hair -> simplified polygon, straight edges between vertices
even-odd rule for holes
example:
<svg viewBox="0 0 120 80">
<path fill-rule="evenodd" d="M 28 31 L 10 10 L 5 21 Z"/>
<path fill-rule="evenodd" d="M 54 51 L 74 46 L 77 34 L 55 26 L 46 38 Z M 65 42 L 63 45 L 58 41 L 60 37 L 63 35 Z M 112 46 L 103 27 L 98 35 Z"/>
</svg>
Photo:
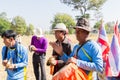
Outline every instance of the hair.
<svg viewBox="0 0 120 80">
<path fill-rule="evenodd" d="M 17 34 L 15 34 L 17 33 L 12 30 L 6 30 L 6 31 L 2 33 L 1 37 L 3 38 L 4 37 L 9 38 L 13 37 L 14 41 L 15 39 Z"/>
</svg>

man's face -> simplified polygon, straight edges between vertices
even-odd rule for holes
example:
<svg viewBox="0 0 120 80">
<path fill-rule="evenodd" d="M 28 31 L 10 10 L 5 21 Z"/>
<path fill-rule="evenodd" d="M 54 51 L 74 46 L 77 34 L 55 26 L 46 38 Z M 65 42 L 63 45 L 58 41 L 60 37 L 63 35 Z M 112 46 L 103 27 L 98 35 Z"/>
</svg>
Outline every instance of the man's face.
<svg viewBox="0 0 120 80">
<path fill-rule="evenodd" d="M 85 34 L 85 30 L 78 28 L 75 29 L 76 33 L 76 37 L 78 41 L 80 41 L 84 39 L 85 37 L 84 38 Z"/>
<path fill-rule="evenodd" d="M 63 35 L 63 31 L 57 30 L 55 32 L 55 37 L 58 41 Z"/>
<path fill-rule="evenodd" d="M 9 38 L 3 37 L 3 41 L 6 46 L 9 47 L 10 47 L 11 42 L 11 38 Z"/>
</svg>

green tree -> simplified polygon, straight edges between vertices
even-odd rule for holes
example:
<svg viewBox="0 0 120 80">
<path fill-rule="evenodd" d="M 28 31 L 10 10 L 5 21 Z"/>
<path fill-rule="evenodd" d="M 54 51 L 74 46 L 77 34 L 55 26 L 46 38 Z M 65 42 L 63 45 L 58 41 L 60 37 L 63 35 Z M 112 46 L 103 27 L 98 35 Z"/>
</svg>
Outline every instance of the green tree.
<svg viewBox="0 0 120 80">
<path fill-rule="evenodd" d="M 113 22 L 108 22 L 103 25 L 102 26 L 104 26 L 107 33 L 113 33 L 113 28 L 115 23 Z M 100 26 L 101 28 L 101 20 L 97 22 L 96 22 L 94 26 L 95 29 L 99 30 Z"/>
<path fill-rule="evenodd" d="M 99 21 L 95 23 L 94 27 L 95 29 L 99 29 L 101 24 L 101 21 Z"/>
<path fill-rule="evenodd" d="M 33 34 L 34 26 L 32 24 L 28 24 L 30 25 L 28 26 L 26 31 L 26 35 L 32 35 Z"/>
<path fill-rule="evenodd" d="M 6 30 L 10 29 L 11 23 L 7 20 L 0 18 L 0 34 L 4 32 Z"/>
<path fill-rule="evenodd" d="M 54 17 L 53 21 L 51 22 L 52 24 L 52 30 L 54 28 L 57 23 L 64 23 L 66 26 L 70 34 L 73 33 L 73 29 L 71 27 L 75 26 L 75 22 L 73 18 L 69 15 L 64 13 L 57 13 Z"/>
<path fill-rule="evenodd" d="M 108 22 L 105 24 L 107 28 L 107 33 L 113 33 L 114 32 L 114 28 L 115 22 L 113 20 L 112 22 Z"/>
<path fill-rule="evenodd" d="M 81 15 L 79 16 L 82 17 L 89 18 L 90 16 L 90 11 L 99 10 L 101 7 L 107 0 L 60 0 L 61 2 L 68 5 L 68 6 L 72 6 L 74 8 L 72 9 L 79 10 Z"/>
<path fill-rule="evenodd" d="M 14 19 L 13 17 L 11 29 L 15 30 L 17 33 L 18 34 L 25 34 L 27 28 L 25 20 L 21 17 L 20 16 L 16 16 Z"/>
<path fill-rule="evenodd" d="M 7 14 L 5 12 L 1 12 L 3 13 L 0 13 L 0 34 L 4 32 L 5 30 L 10 29 L 11 24 L 7 17 Z"/>
</svg>

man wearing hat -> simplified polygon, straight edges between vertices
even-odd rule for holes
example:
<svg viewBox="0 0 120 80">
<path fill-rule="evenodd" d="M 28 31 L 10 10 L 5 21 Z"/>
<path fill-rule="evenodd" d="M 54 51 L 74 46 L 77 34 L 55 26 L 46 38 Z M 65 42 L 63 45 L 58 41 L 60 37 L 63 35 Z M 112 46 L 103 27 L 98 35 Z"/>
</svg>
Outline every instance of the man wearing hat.
<svg viewBox="0 0 120 80">
<path fill-rule="evenodd" d="M 55 36 L 56 40 L 55 43 L 58 45 L 61 45 L 63 49 L 63 52 L 65 52 L 67 56 L 68 54 L 68 57 L 71 52 L 71 41 L 67 38 L 66 37 L 66 33 L 67 29 L 64 23 L 60 23 L 56 24 L 56 25 L 53 30 L 55 32 Z M 61 56 L 59 55 L 58 54 L 57 52 L 53 50 L 53 53 L 52 54 L 55 58 L 55 60 L 51 61 L 51 63 L 49 64 L 54 65 L 54 69 L 53 74 L 54 74 L 59 70 L 66 64 L 61 60 L 60 59 L 59 57 Z M 49 44 L 53 43 L 55 42 L 49 42 L 51 43 Z"/>
<path fill-rule="evenodd" d="M 33 57 L 33 67 L 36 80 L 46 80 L 46 76 L 45 65 L 45 58 L 46 54 L 47 44 L 48 43 L 46 38 L 44 37 L 42 33 L 42 29 L 40 28 L 36 28 L 34 31 L 34 35 L 32 36 L 30 48 L 29 47 L 30 51 L 33 51 L 34 52 Z"/>
<path fill-rule="evenodd" d="M 77 67 L 82 69 L 87 74 L 89 79 L 87 80 L 91 80 L 90 75 L 93 72 L 91 71 L 103 72 L 103 65 L 102 54 L 100 46 L 94 41 L 92 40 L 88 40 L 88 37 L 91 30 L 88 20 L 85 18 L 79 18 L 77 22 L 76 27 L 74 27 L 74 28 L 76 32 L 75 35 L 76 33 L 76 39 L 77 39 L 79 43 L 75 45 L 72 52 L 69 56 L 64 53 L 66 52 L 63 52 L 63 48 L 62 47 L 55 44 L 56 43 L 51 43 L 51 45 L 53 48 L 64 62 L 69 63 L 74 63 Z M 93 80 L 95 80 L 94 78 Z"/>
</svg>

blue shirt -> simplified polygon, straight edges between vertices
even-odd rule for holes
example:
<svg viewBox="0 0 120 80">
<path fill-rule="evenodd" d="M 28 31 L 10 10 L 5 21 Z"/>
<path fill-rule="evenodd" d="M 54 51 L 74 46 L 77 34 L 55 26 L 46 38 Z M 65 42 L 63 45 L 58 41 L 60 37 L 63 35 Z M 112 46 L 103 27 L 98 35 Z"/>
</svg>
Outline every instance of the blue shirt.
<svg viewBox="0 0 120 80">
<path fill-rule="evenodd" d="M 20 44 L 16 44 L 18 45 L 15 45 L 15 47 L 11 49 L 9 47 L 7 51 L 7 55 L 6 59 L 9 60 L 11 59 L 12 63 L 15 64 L 16 64 L 16 68 L 12 70 L 6 69 L 8 76 L 8 78 L 6 79 L 11 80 L 17 80 L 23 78 L 24 78 L 25 73 L 24 75 L 25 70 L 24 72 L 24 70 L 28 64 L 28 53 L 27 48 L 26 48 Z M 4 60 L 5 50 L 6 52 L 6 47 L 5 45 L 2 49 L 2 60 Z"/>
<path fill-rule="evenodd" d="M 103 71 L 103 67 L 102 52 L 100 46 L 95 42 L 91 40 L 86 43 L 79 49 L 77 57 L 77 64 L 76 65 L 86 71 L 86 73 L 89 74 L 87 72 L 90 71 L 97 71 L 102 72 Z M 67 56 L 66 54 L 63 54 L 60 58 L 66 62 L 69 58 L 75 56 L 76 52 L 76 50 L 81 46 L 77 44 L 76 44 L 73 49 L 72 53 L 69 55 L 71 56 Z M 82 49 L 83 48 L 86 52 L 88 56 L 89 54 L 89 56 L 92 60 L 92 61 L 86 56 Z"/>
</svg>

